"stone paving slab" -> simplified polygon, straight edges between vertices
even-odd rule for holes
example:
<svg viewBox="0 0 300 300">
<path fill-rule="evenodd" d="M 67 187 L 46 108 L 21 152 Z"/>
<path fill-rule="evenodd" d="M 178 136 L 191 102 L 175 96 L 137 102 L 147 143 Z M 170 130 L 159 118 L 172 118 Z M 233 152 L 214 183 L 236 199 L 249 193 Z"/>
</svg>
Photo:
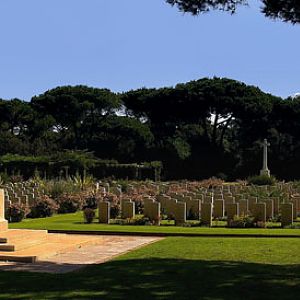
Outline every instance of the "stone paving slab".
<svg viewBox="0 0 300 300">
<path fill-rule="evenodd" d="M 98 236 L 99 244 L 96 243 L 92 245 L 81 246 L 68 252 L 58 254 L 44 258 L 42 260 L 35 263 L 0 262 L 0 271 L 23 271 L 47 273 L 68 273 L 93 264 L 100 264 L 109 261 L 115 257 L 133 250 L 147 245 L 163 239 L 161 237 L 115 236 Z"/>
</svg>

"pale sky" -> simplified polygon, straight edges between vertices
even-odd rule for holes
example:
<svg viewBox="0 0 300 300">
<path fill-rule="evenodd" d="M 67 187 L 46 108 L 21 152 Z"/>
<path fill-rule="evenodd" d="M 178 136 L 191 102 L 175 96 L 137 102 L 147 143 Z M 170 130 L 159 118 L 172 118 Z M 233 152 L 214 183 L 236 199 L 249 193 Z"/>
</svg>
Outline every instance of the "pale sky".
<svg viewBox="0 0 300 300">
<path fill-rule="evenodd" d="M 16 97 L 26 100 L 56 86 L 84 84 L 90 86 L 110 89 L 116 92 L 145 87 L 156 87 L 169 86 L 205 77 L 226 77 L 257 86 L 266 92 L 285 97 L 300 92 L 300 25 L 293 25 L 268 19 L 259 13 L 258 1 L 252 0 L 250 8 L 242 8 L 234 16 L 224 13 L 216 12 L 196 17 L 180 13 L 162 0 L 4 0 L 0 0 L 0 98 L 9 99 Z"/>
</svg>

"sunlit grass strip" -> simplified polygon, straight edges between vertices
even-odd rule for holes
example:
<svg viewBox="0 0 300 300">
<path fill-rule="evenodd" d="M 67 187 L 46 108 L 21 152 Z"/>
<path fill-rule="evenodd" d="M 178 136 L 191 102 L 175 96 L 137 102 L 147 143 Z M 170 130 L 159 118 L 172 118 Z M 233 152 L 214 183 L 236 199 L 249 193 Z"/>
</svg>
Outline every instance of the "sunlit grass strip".
<svg viewBox="0 0 300 300">
<path fill-rule="evenodd" d="M 235 229 L 223 227 L 215 227 L 211 228 L 203 227 L 184 227 L 169 225 L 171 226 L 152 226 L 142 225 L 138 226 L 132 225 L 115 225 L 99 224 L 96 219 L 93 224 L 87 224 L 83 223 L 83 219 L 82 212 L 76 212 L 78 213 L 70 214 L 56 215 L 50 218 L 34 219 L 27 219 L 20 223 L 10 223 L 9 228 L 31 229 L 64 230 L 69 231 L 73 230 L 80 231 L 95 231 L 99 232 L 104 231 L 112 232 L 145 233 L 157 233 L 166 234 L 170 233 L 187 234 L 193 235 L 197 234 L 216 235 L 262 235 L 275 236 L 277 235 L 300 236 L 300 229 L 283 229 L 279 228 L 265 229 Z M 219 222 L 219 226 L 226 225 Z M 274 225 L 272 222 L 270 225 Z"/>
<path fill-rule="evenodd" d="M 300 256 L 300 239 L 250 238 L 168 238 L 124 255 L 104 264 L 91 266 L 73 273 L 63 274 L 48 274 L 17 272 L 0 272 L 0 299 L 105 299 L 141 299 L 145 300 L 159 299 L 163 300 L 196 299 L 255 299 L 298 299 L 300 290 L 300 270 L 299 266 Z"/>
</svg>

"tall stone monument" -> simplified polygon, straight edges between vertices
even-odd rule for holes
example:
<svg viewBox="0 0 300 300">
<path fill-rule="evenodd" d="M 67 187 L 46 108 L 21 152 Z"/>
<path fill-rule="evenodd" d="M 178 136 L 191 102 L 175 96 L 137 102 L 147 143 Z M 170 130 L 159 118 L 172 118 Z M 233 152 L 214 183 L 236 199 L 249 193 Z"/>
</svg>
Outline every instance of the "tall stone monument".
<svg viewBox="0 0 300 300">
<path fill-rule="evenodd" d="M 270 170 L 268 169 L 267 160 L 268 150 L 268 146 L 270 146 L 270 145 L 267 141 L 267 139 L 264 139 L 263 148 L 263 167 L 261 171 L 260 170 L 260 175 L 263 175 L 271 177 L 270 176 Z"/>
<path fill-rule="evenodd" d="M 8 223 L 5 219 L 5 207 L 4 194 L 4 190 L 2 189 L 0 189 L 0 231 L 3 231 L 8 230 Z"/>
</svg>

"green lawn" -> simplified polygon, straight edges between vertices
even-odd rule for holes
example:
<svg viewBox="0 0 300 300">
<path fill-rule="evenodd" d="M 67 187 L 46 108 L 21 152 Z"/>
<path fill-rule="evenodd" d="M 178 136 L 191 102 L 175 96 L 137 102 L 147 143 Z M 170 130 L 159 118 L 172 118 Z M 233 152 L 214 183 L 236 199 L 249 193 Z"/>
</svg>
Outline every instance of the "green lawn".
<svg viewBox="0 0 300 300">
<path fill-rule="evenodd" d="M 193 235 L 194 234 L 205 234 L 210 235 L 214 234 L 229 235 L 235 234 L 258 235 L 268 235 L 272 236 L 276 235 L 280 235 L 300 236 L 300 229 L 282 229 L 278 228 L 266 229 L 233 229 L 221 227 L 208 228 L 206 227 L 197 227 L 163 226 L 145 226 L 123 225 L 112 225 L 100 224 L 95 222 L 91 224 L 84 224 L 83 219 L 82 212 L 78 212 L 78 213 L 62 215 L 56 215 L 50 218 L 38 219 L 27 219 L 20 223 L 9 224 L 10 228 L 17 228 L 58 230 L 99 231 L 129 232 L 164 233 L 180 233 Z M 224 222 L 219 222 L 218 225 L 224 225 Z"/>
<path fill-rule="evenodd" d="M 247 299 L 251 300 L 260 299 L 298 299 L 300 294 L 300 239 L 252 238 L 197 238 L 169 237 L 159 242 L 132 252 L 110 262 L 96 266 L 91 266 L 80 271 L 68 274 L 60 275 L 14 272 L 0 272 L 0 299 L 164 299 L 195 299 L 218 300 Z"/>
</svg>

